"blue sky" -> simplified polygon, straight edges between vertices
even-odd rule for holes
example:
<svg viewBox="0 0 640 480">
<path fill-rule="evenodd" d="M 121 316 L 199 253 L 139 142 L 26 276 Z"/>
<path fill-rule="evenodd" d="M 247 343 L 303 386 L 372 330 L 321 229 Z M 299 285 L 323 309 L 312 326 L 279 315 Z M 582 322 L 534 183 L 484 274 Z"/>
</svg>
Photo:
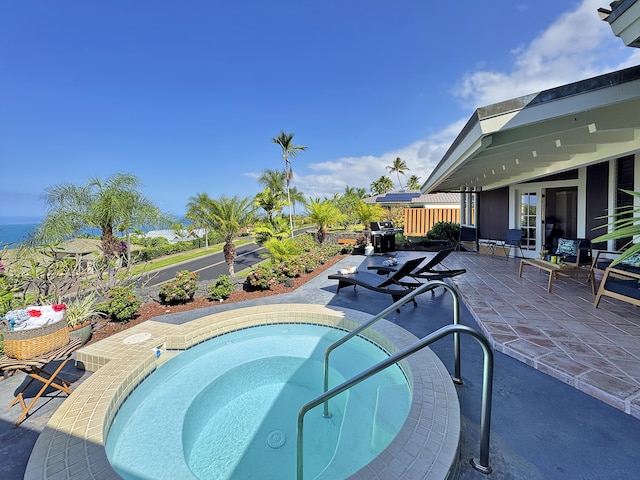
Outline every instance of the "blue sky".
<svg viewBox="0 0 640 480">
<path fill-rule="evenodd" d="M 253 0 L 230 2 L 145 0 L 79 1 L 0 0 L 0 222 L 8 217 L 42 216 L 46 210 L 40 196 L 46 187 L 63 182 L 82 184 L 92 177 L 104 178 L 116 172 L 135 173 L 143 184 L 142 192 L 164 210 L 181 215 L 189 198 L 197 194 L 253 196 L 261 189 L 256 179 L 262 170 L 284 168 L 279 147 L 270 141 L 282 130 L 295 133 L 294 142 L 309 149 L 293 160 L 294 186 L 313 198 L 342 193 L 347 186 L 368 188 L 400 156 L 414 173 L 424 182 L 475 108 L 640 63 L 640 50 L 625 47 L 595 12 L 609 1 L 496 0 L 489 2 L 448 2 L 357 0 L 347 1 Z"/>
</svg>

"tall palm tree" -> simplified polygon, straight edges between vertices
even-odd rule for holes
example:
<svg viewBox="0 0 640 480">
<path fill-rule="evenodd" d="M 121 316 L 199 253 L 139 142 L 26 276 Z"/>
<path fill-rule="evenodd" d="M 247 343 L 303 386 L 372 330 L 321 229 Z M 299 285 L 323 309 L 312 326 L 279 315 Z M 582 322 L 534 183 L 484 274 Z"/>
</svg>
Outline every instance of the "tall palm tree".
<svg viewBox="0 0 640 480">
<path fill-rule="evenodd" d="M 400 179 L 400 174 L 404 175 L 407 170 L 410 170 L 407 166 L 405 161 L 403 161 L 400 157 L 396 157 L 392 165 L 386 167 L 390 174 L 391 173 L 396 172 L 398 177 L 399 187 L 401 189 L 403 188 Z"/>
<path fill-rule="evenodd" d="M 286 185 L 287 201 L 289 205 L 289 216 L 292 239 L 293 237 L 293 220 L 291 208 L 291 203 L 289 187 L 293 176 L 293 172 L 290 160 L 290 158 L 294 158 L 308 148 L 305 146 L 293 144 L 294 133 L 288 134 L 283 131 L 276 137 L 272 138 L 272 142 L 280 146 L 282 151 L 282 157 L 285 161 Z"/>
<path fill-rule="evenodd" d="M 189 197 L 186 207 L 187 211 L 185 217 L 190 220 L 195 228 L 203 229 L 205 237 L 205 248 L 208 249 L 209 245 L 208 240 L 211 221 L 210 216 L 212 199 L 205 193 L 197 193 L 195 196 Z"/>
<path fill-rule="evenodd" d="M 392 190 L 393 186 L 392 180 L 388 177 L 383 175 L 378 179 L 373 182 L 370 187 L 372 195 L 382 195 L 386 193 L 391 190 Z"/>
<path fill-rule="evenodd" d="M 311 221 L 318 227 L 317 236 L 318 242 L 322 244 L 329 226 L 343 221 L 345 216 L 331 201 L 326 199 L 321 201 L 318 199 L 312 199 L 310 198 L 307 204 L 308 216 Z"/>
<path fill-rule="evenodd" d="M 407 188 L 410 190 L 420 190 L 421 187 L 420 180 L 422 178 L 414 174 L 409 177 L 407 184 Z"/>
<path fill-rule="evenodd" d="M 235 276 L 234 267 L 234 262 L 236 255 L 236 250 L 233 241 L 240 231 L 255 221 L 255 207 L 251 198 L 247 197 L 241 198 L 237 196 L 230 197 L 222 196 L 215 200 L 212 200 L 211 207 L 211 216 L 213 225 L 223 238 L 224 242 L 223 252 L 229 271 L 231 277 Z"/>
<path fill-rule="evenodd" d="M 155 221 L 166 216 L 138 191 L 141 185 L 137 177 L 131 174 L 117 173 L 103 180 L 96 177 L 91 179 L 84 186 L 67 183 L 56 184 L 44 190 L 44 199 L 49 211 L 38 228 L 34 238 L 38 243 L 48 243 L 60 241 L 73 237 L 88 228 L 98 228 L 101 233 L 101 249 L 105 259 L 109 264 L 109 284 L 115 283 L 115 266 L 113 262 L 120 252 L 120 243 L 114 235 L 114 231 L 123 225 L 127 229 L 139 227 L 150 221 Z"/>
</svg>

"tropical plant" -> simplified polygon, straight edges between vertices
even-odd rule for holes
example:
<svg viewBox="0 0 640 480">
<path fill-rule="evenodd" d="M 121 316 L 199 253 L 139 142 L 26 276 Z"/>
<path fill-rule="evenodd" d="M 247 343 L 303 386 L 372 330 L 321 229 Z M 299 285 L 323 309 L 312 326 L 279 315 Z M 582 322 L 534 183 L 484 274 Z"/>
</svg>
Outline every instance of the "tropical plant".
<svg viewBox="0 0 640 480">
<path fill-rule="evenodd" d="M 268 221 L 272 223 L 275 213 L 281 213 L 284 206 L 283 197 L 281 193 L 276 192 L 269 187 L 265 187 L 262 192 L 260 192 L 254 197 L 253 205 L 262 209 L 266 212 Z"/>
<path fill-rule="evenodd" d="M 66 303 L 67 308 L 66 309 L 65 317 L 69 328 L 73 328 L 83 324 L 99 316 L 105 316 L 105 313 L 99 310 L 97 306 L 97 299 L 95 293 L 92 293 L 76 298 Z"/>
<path fill-rule="evenodd" d="M 640 244 L 637 240 L 640 235 L 640 207 L 631 205 L 626 207 L 621 208 L 613 214 L 602 218 L 610 218 L 609 224 L 596 228 L 608 228 L 610 231 L 593 239 L 592 243 L 611 240 L 630 239 L 623 253 L 614 260 L 611 265 L 619 263 L 635 254 L 640 252 Z M 625 190 L 621 191 L 632 196 L 637 199 L 640 199 L 640 192 Z"/>
<path fill-rule="evenodd" d="M 104 181 L 96 177 L 91 179 L 84 185 L 76 185 L 69 183 L 63 183 L 48 187 L 45 191 L 44 199 L 48 209 L 47 215 L 37 229 L 33 240 L 39 244 L 57 242 L 76 236 L 86 228 L 98 228 L 101 233 L 101 249 L 108 267 L 110 286 L 115 285 L 117 264 L 114 260 L 118 258 L 121 248 L 119 239 L 113 233 L 119 228 L 127 230 L 143 224 L 156 223 L 167 217 L 138 191 L 141 185 L 137 177 L 130 174 L 117 173 L 109 177 Z"/>
<path fill-rule="evenodd" d="M 212 201 L 211 208 L 211 217 L 214 227 L 222 237 L 224 242 L 223 252 L 229 271 L 229 276 L 234 277 L 234 262 L 236 254 L 236 250 L 233 241 L 240 231 L 250 225 L 255 221 L 255 208 L 252 201 L 249 197 L 241 198 L 237 196 L 229 197 L 223 196 L 218 199 Z"/>
<path fill-rule="evenodd" d="M 344 221 L 345 215 L 334 205 L 329 200 L 309 199 L 307 205 L 308 217 L 311 222 L 317 226 L 317 239 L 320 244 L 322 244 L 329 226 Z"/>
<path fill-rule="evenodd" d="M 293 212 L 294 224 L 294 228 L 296 225 L 295 221 L 296 215 L 296 208 L 295 208 L 297 204 L 303 204 L 306 202 L 306 198 L 303 192 L 299 190 L 294 186 L 289 188 L 289 199 L 291 203 L 291 207 Z"/>
<path fill-rule="evenodd" d="M 287 172 L 286 170 L 277 170 L 265 169 L 258 178 L 258 182 L 264 187 L 268 187 L 275 195 L 281 195 L 284 201 L 286 194 Z"/>
<path fill-rule="evenodd" d="M 98 310 L 123 323 L 126 323 L 133 318 L 142 305 L 142 302 L 135 292 L 135 287 L 133 284 L 128 286 L 117 286 L 110 289 L 107 296 L 107 299 L 96 306 Z"/>
<path fill-rule="evenodd" d="M 197 289 L 197 282 L 199 277 L 198 273 L 185 270 L 177 272 L 173 280 L 165 283 L 160 287 L 159 295 L 160 299 L 163 304 L 170 304 L 183 303 L 187 301 L 192 300 Z"/>
<path fill-rule="evenodd" d="M 393 185 L 392 180 L 388 177 L 383 175 L 378 179 L 371 183 L 370 187 L 372 195 L 382 195 L 393 189 Z"/>
<path fill-rule="evenodd" d="M 271 238 L 263 245 L 270 253 L 272 262 L 278 262 L 300 254 L 300 249 L 293 239 L 287 238 L 281 239 Z"/>
<path fill-rule="evenodd" d="M 421 177 L 418 177 L 418 176 L 414 174 L 409 177 L 407 184 L 407 189 L 410 190 L 419 190 L 421 189 L 421 185 L 420 181 Z"/>
<path fill-rule="evenodd" d="M 209 292 L 208 299 L 214 301 L 220 301 L 226 299 L 230 296 L 233 291 L 234 287 L 234 283 L 228 275 L 220 275 L 209 287 Z"/>
<path fill-rule="evenodd" d="M 407 170 L 410 170 L 407 166 L 405 161 L 403 161 L 400 157 L 396 157 L 396 158 L 391 166 L 386 166 L 387 170 L 391 173 L 395 172 L 398 176 L 399 188 L 401 189 L 403 188 L 402 184 L 400 180 L 400 174 L 404 175 Z"/>
<path fill-rule="evenodd" d="M 288 134 L 283 131 L 276 137 L 272 138 L 272 142 L 280 146 L 282 151 L 282 157 L 285 161 L 286 186 L 287 200 L 289 207 L 289 216 L 291 232 L 291 236 L 293 237 L 293 220 L 291 206 L 290 190 L 289 189 L 291 181 L 293 177 L 293 172 L 290 158 L 295 158 L 303 151 L 308 148 L 305 146 L 293 144 L 294 133 Z"/>
<path fill-rule="evenodd" d="M 260 245 L 264 245 L 269 240 L 273 238 L 278 239 L 282 239 L 287 237 L 290 235 L 290 231 L 288 221 L 282 217 L 274 217 L 270 222 L 266 220 L 255 224 L 253 230 L 255 241 Z"/>
<path fill-rule="evenodd" d="M 375 204 L 368 204 L 363 201 L 361 201 L 356 205 L 355 214 L 359 221 L 364 225 L 365 229 L 369 228 L 371 222 L 378 221 L 384 218 L 385 213 L 385 209 L 379 205 Z"/>
<path fill-rule="evenodd" d="M 209 232 L 211 225 L 210 216 L 211 198 L 205 193 L 198 193 L 194 196 L 189 198 L 186 207 L 187 211 L 185 217 L 190 220 L 195 228 L 202 229 L 204 230 L 205 238 L 205 248 L 208 249 L 209 245 Z"/>
</svg>

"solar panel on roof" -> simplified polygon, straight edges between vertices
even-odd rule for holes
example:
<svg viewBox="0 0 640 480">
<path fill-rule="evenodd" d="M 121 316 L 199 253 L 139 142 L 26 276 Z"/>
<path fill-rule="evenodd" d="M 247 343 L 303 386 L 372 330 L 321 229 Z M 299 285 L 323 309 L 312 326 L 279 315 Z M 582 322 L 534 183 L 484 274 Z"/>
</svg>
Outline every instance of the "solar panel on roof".
<svg viewBox="0 0 640 480">
<path fill-rule="evenodd" d="M 413 198 L 416 198 L 420 196 L 420 193 L 416 192 L 403 192 L 399 193 L 387 193 L 385 196 L 376 198 L 376 202 L 397 202 L 395 203 L 402 202 L 411 202 Z"/>
</svg>

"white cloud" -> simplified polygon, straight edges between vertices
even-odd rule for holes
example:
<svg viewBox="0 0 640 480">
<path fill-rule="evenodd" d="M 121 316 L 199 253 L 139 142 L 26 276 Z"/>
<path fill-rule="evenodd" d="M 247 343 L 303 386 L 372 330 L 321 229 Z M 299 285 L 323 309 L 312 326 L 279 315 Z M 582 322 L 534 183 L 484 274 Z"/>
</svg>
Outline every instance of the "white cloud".
<svg viewBox="0 0 640 480">
<path fill-rule="evenodd" d="M 624 57 L 623 62 L 628 63 L 628 58 L 632 52 L 618 39 L 614 37 L 608 24 L 600 19 L 596 12 L 598 7 L 602 6 L 602 0 L 584 0 L 575 10 L 562 14 L 557 20 L 530 43 L 513 50 L 514 62 L 513 70 L 506 72 L 480 70 L 468 73 L 458 83 L 453 93 L 472 108 L 487 105 L 508 99 L 536 92 L 593 76 L 623 67 L 618 59 Z"/>
<path fill-rule="evenodd" d="M 409 177 L 413 174 L 420 176 L 421 183 L 425 181 L 430 173 L 439 161 L 464 122 L 455 123 L 455 128 L 448 127 L 424 140 L 417 141 L 406 147 L 377 156 L 349 157 L 306 165 L 308 169 L 323 173 L 319 174 L 300 175 L 296 174 L 294 181 L 295 185 L 307 195 L 316 198 L 332 197 L 334 193 L 343 193 L 346 186 L 370 188 L 371 183 L 383 175 L 389 176 L 394 183 L 394 187 L 397 188 L 397 174 L 390 175 L 387 169 L 393 162 L 396 157 L 400 157 L 407 165 L 409 170 L 400 178 L 404 185 Z"/>
<path fill-rule="evenodd" d="M 482 69 L 468 73 L 459 81 L 453 95 L 461 100 L 471 109 L 543 90 L 618 69 L 640 64 L 640 49 L 626 48 L 621 40 L 614 36 L 609 25 L 599 19 L 596 9 L 602 5 L 602 0 L 583 0 L 575 10 L 563 14 L 551 25 L 527 45 L 513 49 L 513 68 L 507 72 Z M 421 176 L 421 182 L 425 182 L 452 142 L 462 129 L 467 119 L 462 119 L 441 129 L 424 140 L 419 140 L 406 147 L 377 156 L 350 157 L 308 165 L 308 168 L 319 173 L 295 177 L 296 186 L 309 196 L 324 198 L 343 191 L 346 186 L 369 188 L 371 183 L 382 175 L 388 175 L 386 168 L 397 157 L 402 158 L 411 170 L 404 177 L 403 182 L 413 173 Z M 398 177 L 390 176 L 396 185 Z"/>
</svg>

